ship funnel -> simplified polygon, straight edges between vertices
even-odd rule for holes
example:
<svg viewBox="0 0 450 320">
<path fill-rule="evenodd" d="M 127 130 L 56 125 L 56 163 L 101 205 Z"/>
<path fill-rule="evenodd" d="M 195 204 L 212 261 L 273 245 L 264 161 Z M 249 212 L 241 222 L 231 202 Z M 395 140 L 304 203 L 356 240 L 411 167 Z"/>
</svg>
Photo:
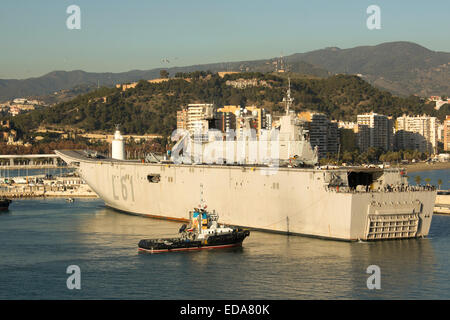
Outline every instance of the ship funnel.
<svg viewBox="0 0 450 320">
<path fill-rule="evenodd" d="M 120 132 L 119 127 L 120 126 L 116 126 L 116 130 L 112 142 L 112 158 L 114 159 L 121 160 L 125 160 L 125 145 L 123 137 Z"/>
</svg>

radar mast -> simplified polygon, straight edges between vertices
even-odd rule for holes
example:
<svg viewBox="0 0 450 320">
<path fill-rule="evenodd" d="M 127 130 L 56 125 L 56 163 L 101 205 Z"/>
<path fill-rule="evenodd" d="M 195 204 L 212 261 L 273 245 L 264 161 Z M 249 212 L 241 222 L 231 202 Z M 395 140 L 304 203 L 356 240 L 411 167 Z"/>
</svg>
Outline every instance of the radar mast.
<svg viewBox="0 0 450 320">
<path fill-rule="evenodd" d="M 283 98 L 283 102 L 285 102 L 285 105 L 286 115 L 289 115 L 290 108 L 292 105 L 292 101 L 293 103 L 294 98 L 291 97 L 291 92 L 290 77 L 288 77 L 288 86 L 287 93 L 286 97 Z"/>
</svg>

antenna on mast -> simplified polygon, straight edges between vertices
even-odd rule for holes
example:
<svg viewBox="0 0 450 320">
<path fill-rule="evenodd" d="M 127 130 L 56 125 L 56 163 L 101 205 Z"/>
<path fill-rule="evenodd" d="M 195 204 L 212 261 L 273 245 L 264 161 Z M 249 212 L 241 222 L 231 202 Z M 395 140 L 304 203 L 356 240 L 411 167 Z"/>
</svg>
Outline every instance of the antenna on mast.
<svg viewBox="0 0 450 320">
<path fill-rule="evenodd" d="M 202 209 L 206 209 L 207 206 L 204 199 L 203 194 L 203 183 L 200 183 L 200 201 L 199 208 Z"/>
<path fill-rule="evenodd" d="M 286 105 L 285 109 L 286 111 L 286 115 L 289 115 L 290 108 L 294 99 L 294 98 L 291 97 L 291 90 L 290 77 L 288 77 L 288 86 L 287 93 L 286 97 L 283 98 L 283 103 L 284 101 Z"/>
</svg>

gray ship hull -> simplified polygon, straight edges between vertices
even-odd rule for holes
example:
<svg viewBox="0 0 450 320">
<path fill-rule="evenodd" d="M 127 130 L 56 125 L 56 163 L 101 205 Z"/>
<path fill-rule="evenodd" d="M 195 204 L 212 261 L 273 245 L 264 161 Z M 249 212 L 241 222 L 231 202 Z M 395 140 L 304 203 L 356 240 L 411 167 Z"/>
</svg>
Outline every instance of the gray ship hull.
<svg viewBox="0 0 450 320">
<path fill-rule="evenodd" d="M 360 240 L 397 239 L 421 237 L 428 235 L 433 213 L 436 191 L 430 190 L 412 190 L 360 192 L 351 191 L 344 188 L 330 188 L 325 181 L 328 170 L 296 168 L 274 168 L 241 166 L 156 164 L 106 159 L 93 159 L 84 157 L 81 152 L 69 151 L 55 151 L 66 163 L 78 166 L 78 173 L 109 207 L 129 213 L 184 221 L 189 219 L 189 210 L 199 205 L 202 192 L 208 207 L 217 211 L 222 223 L 255 229 L 277 232 L 351 241 Z M 386 173 L 386 180 L 393 179 Z"/>
</svg>

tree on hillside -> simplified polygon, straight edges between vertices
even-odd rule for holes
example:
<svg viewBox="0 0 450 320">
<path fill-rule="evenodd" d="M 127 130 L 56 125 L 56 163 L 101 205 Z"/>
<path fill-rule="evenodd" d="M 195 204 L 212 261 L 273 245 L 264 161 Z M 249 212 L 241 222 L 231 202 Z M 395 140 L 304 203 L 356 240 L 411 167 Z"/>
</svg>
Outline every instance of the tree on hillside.
<svg viewBox="0 0 450 320">
<path fill-rule="evenodd" d="M 160 70 L 160 78 L 163 78 L 164 79 L 169 77 L 169 72 L 166 70 Z"/>
</svg>

